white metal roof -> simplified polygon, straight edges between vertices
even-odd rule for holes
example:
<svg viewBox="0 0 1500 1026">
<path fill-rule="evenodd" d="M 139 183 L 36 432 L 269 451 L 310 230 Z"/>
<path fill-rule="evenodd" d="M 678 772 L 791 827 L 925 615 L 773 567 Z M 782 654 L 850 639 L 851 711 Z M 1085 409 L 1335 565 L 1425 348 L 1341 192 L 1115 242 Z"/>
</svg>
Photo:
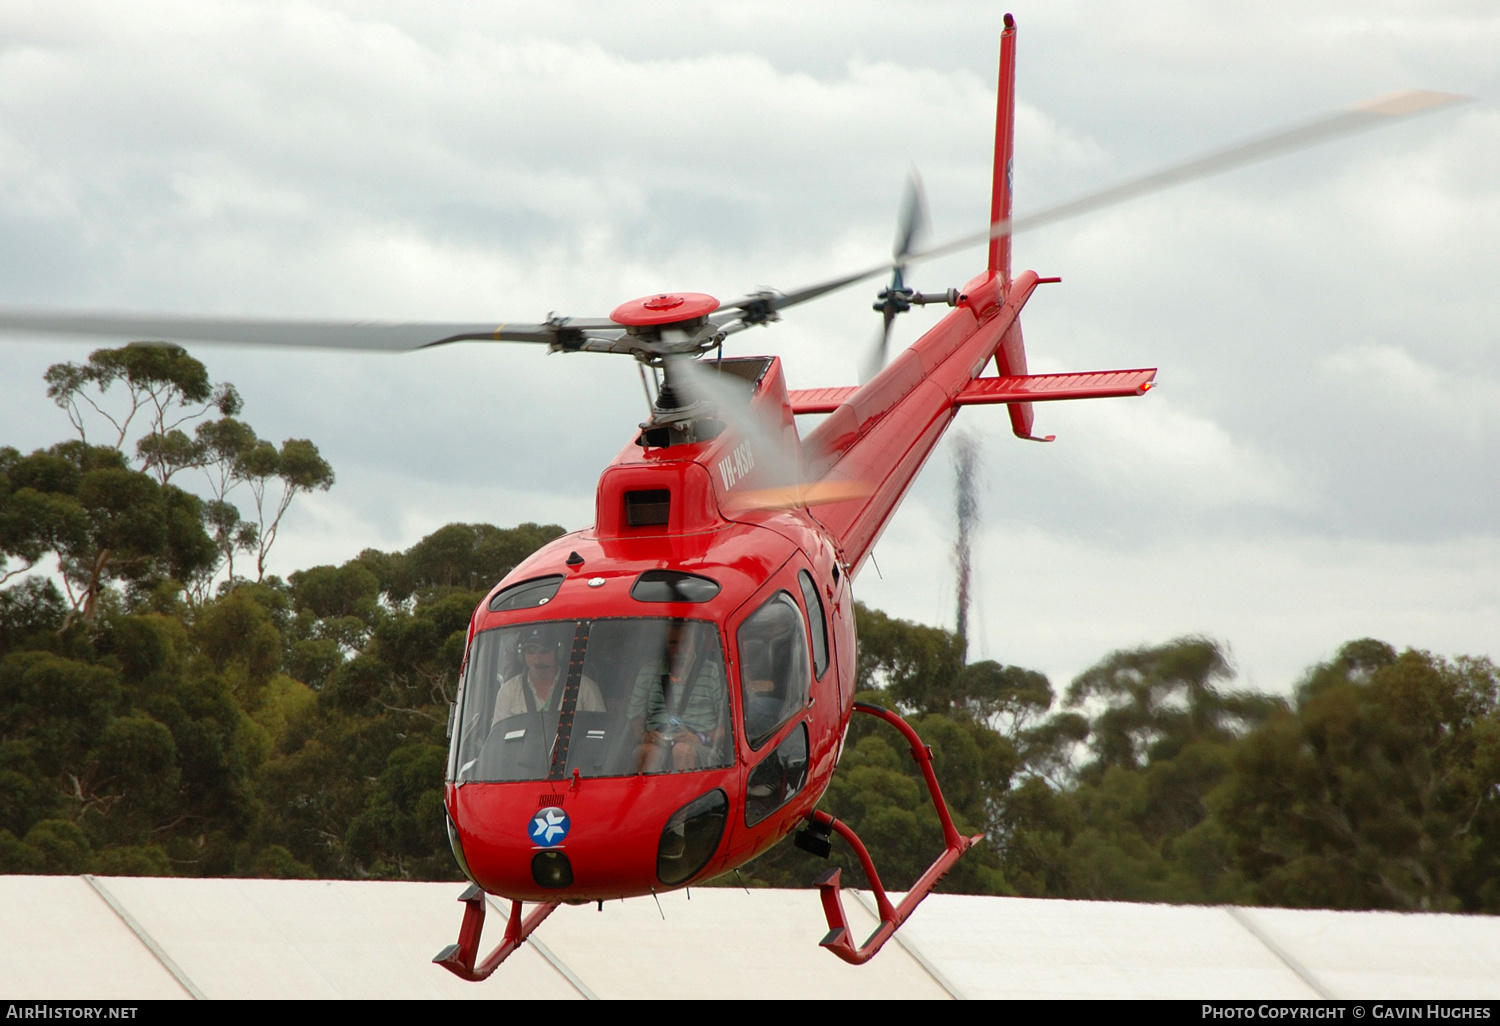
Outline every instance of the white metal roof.
<svg viewBox="0 0 1500 1026">
<path fill-rule="evenodd" d="M 488 982 L 465 984 L 429 961 L 458 935 L 461 884 L 386 882 L 0 876 L 0 994 L 8 998 L 441 997 L 483 999 L 617 997 L 975 998 L 1046 997 L 1262 998 L 1500 998 L 1500 917 L 1195 907 L 949 895 L 932 895 L 881 953 L 865 967 L 851 967 L 816 947 L 826 929 L 816 891 L 699 889 L 643 899 L 558 909 Z M 861 938 L 875 927 L 865 894 L 845 892 L 851 928 Z M 486 923 L 484 952 L 497 942 L 504 925 L 503 903 L 496 903 Z"/>
</svg>

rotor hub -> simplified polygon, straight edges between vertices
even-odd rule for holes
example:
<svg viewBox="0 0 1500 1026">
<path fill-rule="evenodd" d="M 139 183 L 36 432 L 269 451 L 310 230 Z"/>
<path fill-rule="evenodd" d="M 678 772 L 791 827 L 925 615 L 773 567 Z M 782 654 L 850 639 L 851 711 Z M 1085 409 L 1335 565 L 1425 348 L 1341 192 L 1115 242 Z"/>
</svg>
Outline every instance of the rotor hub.
<svg viewBox="0 0 1500 1026">
<path fill-rule="evenodd" d="M 700 320 L 719 308 L 719 300 L 706 294 L 685 292 L 659 294 L 626 302 L 617 307 L 610 315 L 610 319 L 616 323 L 628 327 L 661 327 Z"/>
</svg>

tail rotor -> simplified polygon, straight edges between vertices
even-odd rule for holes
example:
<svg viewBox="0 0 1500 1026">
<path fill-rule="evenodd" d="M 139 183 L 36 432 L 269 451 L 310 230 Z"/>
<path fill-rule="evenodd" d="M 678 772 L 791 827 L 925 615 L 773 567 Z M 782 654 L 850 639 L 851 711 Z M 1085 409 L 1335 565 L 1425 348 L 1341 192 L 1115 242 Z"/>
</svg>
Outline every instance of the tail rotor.
<svg viewBox="0 0 1500 1026">
<path fill-rule="evenodd" d="M 908 176 L 903 194 L 893 255 L 892 277 L 889 286 L 879 293 L 873 309 L 882 314 L 883 325 L 876 335 L 861 368 L 860 383 L 867 382 L 882 370 L 887 360 L 891 331 L 895 317 L 911 308 L 915 294 L 905 283 L 906 258 L 920 249 L 930 229 L 928 204 L 920 176 L 914 168 Z"/>
</svg>

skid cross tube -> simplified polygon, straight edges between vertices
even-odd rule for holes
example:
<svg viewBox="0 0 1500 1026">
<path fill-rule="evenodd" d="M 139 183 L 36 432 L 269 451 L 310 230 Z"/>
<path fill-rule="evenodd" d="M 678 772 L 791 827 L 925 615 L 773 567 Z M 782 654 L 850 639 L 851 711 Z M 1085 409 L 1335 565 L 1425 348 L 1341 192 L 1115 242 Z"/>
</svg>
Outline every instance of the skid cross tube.
<svg viewBox="0 0 1500 1026">
<path fill-rule="evenodd" d="M 900 730 L 910 744 L 912 755 L 920 767 L 943 828 L 945 850 L 911 888 L 898 906 L 893 906 L 881 882 L 868 851 L 851 828 L 825 812 L 815 811 L 811 817 L 823 828 L 835 831 L 847 842 L 857 855 L 875 897 L 880 923 L 863 945 L 856 947 L 851 939 L 841 900 L 840 868 L 831 869 L 816 882 L 830 930 L 820 944 L 845 961 L 854 964 L 862 964 L 874 956 L 964 852 L 983 838 L 983 834 L 967 837 L 960 833 L 952 820 L 933 770 L 931 749 L 900 716 L 884 708 L 856 701 L 854 710 L 879 717 Z"/>
<path fill-rule="evenodd" d="M 486 914 L 486 895 L 478 886 L 471 884 L 458 899 L 466 905 L 458 943 L 446 947 L 432 960 L 466 981 L 476 982 L 488 978 L 558 906 L 558 902 L 542 903 L 523 919 L 522 902 L 513 900 L 503 942 L 476 967 L 480 937 Z"/>
</svg>

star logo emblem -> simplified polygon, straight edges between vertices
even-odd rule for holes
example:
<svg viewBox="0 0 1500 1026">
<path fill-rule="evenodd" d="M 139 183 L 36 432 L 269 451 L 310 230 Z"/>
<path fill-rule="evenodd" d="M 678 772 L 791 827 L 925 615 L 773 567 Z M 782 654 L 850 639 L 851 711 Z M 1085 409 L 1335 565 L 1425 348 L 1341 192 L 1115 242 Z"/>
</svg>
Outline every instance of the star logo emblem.
<svg viewBox="0 0 1500 1026">
<path fill-rule="evenodd" d="M 570 829 L 570 820 L 564 810 L 558 807 L 549 807 L 540 810 L 532 817 L 529 827 L 529 835 L 535 844 L 545 847 L 552 847 L 562 842 L 566 837 Z"/>
</svg>

